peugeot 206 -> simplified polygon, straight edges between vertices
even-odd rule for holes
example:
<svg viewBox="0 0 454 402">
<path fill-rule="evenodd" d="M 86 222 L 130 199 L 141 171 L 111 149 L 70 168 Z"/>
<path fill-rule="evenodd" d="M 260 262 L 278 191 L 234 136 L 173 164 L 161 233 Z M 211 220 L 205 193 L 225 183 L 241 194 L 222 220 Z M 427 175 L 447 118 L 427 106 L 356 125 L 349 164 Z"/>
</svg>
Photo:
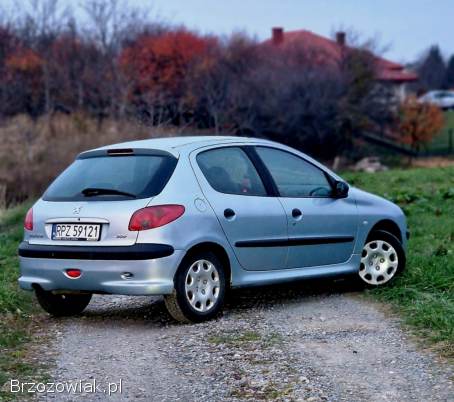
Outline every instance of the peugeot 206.
<svg viewBox="0 0 454 402">
<path fill-rule="evenodd" d="M 340 177 L 310 157 L 292 148 L 267 140 L 237 137 L 198 136 L 155 139 L 122 143 L 84 152 L 54 181 L 26 215 L 24 239 L 19 248 L 20 264 L 20 287 L 34 291 L 42 308 L 54 316 L 80 314 L 89 303 L 93 294 L 163 295 L 168 312 L 178 321 L 195 322 L 214 318 L 222 309 L 226 293 L 230 288 L 270 284 L 307 278 L 343 275 L 369 286 L 386 285 L 404 269 L 406 244 L 408 235 L 405 217 L 401 209 L 389 201 L 350 186 Z"/>
</svg>

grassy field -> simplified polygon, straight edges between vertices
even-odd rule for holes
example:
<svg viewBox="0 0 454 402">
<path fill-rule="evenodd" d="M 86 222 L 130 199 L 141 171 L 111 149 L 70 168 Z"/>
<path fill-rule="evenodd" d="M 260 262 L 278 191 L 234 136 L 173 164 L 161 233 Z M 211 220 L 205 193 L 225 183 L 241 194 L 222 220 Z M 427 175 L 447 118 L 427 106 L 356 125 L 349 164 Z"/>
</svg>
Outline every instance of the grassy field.
<svg viewBox="0 0 454 402">
<path fill-rule="evenodd" d="M 4 382 L 12 378 L 23 378 L 34 372 L 36 366 L 28 364 L 24 358 L 26 346 L 31 337 L 31 331 L 34 321 L 34 315 L 37 311 L 31 293 L 19 290 L 17 284 L 18 272 L 17 247 L 22 237 L 23 231 L 22 227 L 23 217 L 28 206 L 24 205 L 4 212 L 0 212 L 0 390 Z M 12 396 L 0 391 L 0 400 L 7 399 Z"/>
<path fill-rule="evenodd" d="M 393 286 L 372 290 L 370 294 L 395 306 L 405 320 L 445 356 L 454 357 L 454 167 L 449 168 L 397 170 L 376 174 L 356 173 L 345 174 L 345 178 L 353 185 L 386 197 L 399 204 L 407 214 L 411 235 L 409 246 L 407 268 L 403 275 L 394 282 Z M 20 378 L 32 373 L 37 368 L 24 362 L 24 349 L 31 337 L 31 330 L 37 311 L 36 306 L 30 293 L 21 291 L 17 288 L 18 266 L 16 254 L 17 246 L 22 236 L 22 220 L 28 206 L 24 205 L 0 214 L 0 385 L 11 378 Z"/>
<path fill-rule="evenodd" d="M 454 167 L 449 168 L 397 170 L 374 174 L 356 173 L 345 174 L 345 178 L 353 185 L 383 196 L 399 204 L 406 213 L 411 234 L 408 252 L 407 268 L 403 275 L 395 281 L 393 286 L 372 290 L 371 294 L 396 306 L 407 323 L 411 325 L 427 339 L 433 341 L 440 353 L 446 356 L 454 357 Z"/>
</svg>

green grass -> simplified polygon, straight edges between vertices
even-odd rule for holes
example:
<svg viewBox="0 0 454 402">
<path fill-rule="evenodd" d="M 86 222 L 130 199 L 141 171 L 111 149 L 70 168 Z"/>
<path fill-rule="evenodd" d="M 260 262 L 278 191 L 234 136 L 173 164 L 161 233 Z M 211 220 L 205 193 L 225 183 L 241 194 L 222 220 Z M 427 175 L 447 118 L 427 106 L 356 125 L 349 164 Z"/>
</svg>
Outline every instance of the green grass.
<svg viewBox="0 0 454 402">
<path fill-rule="evenodd" d="M 17 247 L 23 235 L 22 222 L 28 205 L 24 205 L 6 211 L 0 211 L 0 389 L 7 380 L 14 378 L 22 378 L 33 373 L 34 367 L 28 363 L 25 357 L 25 349 L 31 337 L 31 329 L 36 309 L 31 293 L 22 291 L 18 288 L 17 281 L 19 274 L 18 268 Z M 7 400 L 12 396 L 0 391 L 0 400 Z"/>
<path fill-rule="evenodd" d="M 401 277 L 397 278 L 393 285 L 371 291 L 371 294 L 382 300 L 388 301 L 398 308 L 407 323 L 413 326 L 436 346 L 444 356 L 454 357 L 454 166 L 449 168 L 397 170 L 374 174 L 360 173 L 349 173 L 344 176 L 351 184 L 363 189 L 383 196 L 399 204 L 407 215 L 411 236 L 408 252 L 407 269 Z"/>
<path fill-rule="evenodd" d="M 449 148 L 449 133 L 451 129 L 452 133 L 453 148 L 454 146 L 454 111 L 448 111 L 444 113 L 445 117 L 445 124 L 443 128 L 438 135 L 435 136 L 432 141 L 428 144 L 428 148 L 429 152 L 447 152 Z M 454 152 L 454 149 L 451 151 Z"/>
<path fill-rule="evenodd" d="M 371 291 L 370 295 L 392 303 L 400 312 L 405 321 L 435 344 L 443 355 L 454 357 L 454 167 L 449 168 L 398 170 L 372 174 L 362 173 L 346 173 L 345 178 L 353 185 L 383 196 L 399 204 L 407 215 L 411 236 L 408 252 L 407 270 L 392 285 Z M 33 371 L 33 367 L 25 363 L 24 354 L 25 346 L 31 338 L 30 329 L 36 309 L 31 293 L 19 291 L 17 284 L 18 264 L 16 253 L 17 247 L 22 237 L 22 220 L 28 206 L 22 206 L 0 214 L 0 386 L 9 379 L 27 375 Z M 262 340 L 258 333 L 252 331 L 241 334 L 230 334 L 210 338 L 210 343 L 248 343 Z M 270 342 L 276 341 L 270 338 Z"/>
</svg>

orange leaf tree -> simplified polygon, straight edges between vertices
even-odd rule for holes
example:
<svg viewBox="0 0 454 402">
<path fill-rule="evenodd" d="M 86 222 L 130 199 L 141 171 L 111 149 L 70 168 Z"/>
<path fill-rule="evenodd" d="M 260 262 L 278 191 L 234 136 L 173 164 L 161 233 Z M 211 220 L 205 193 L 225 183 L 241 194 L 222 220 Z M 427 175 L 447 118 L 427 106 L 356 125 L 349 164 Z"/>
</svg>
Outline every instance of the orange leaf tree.
<svg viewBox="0 0 454 402">
<path fill-rule="evenodd" d="M 5 72 L 4 76 L 5 84 L 9 91 L 9 98 L 8 102 L 12 105 L 13 109 L 21 109 L 35 117 L 43 110 L 43 93 L 42 89 L 43 79 L 42 70 L 43 60 L 39 54 L 30 48 L 19 45 L 5 60 Z"/>
<path fill-rule="evenodd" d="M 415 97 L 408 97 L 400 106 L 398 133 L 399 137 L 403 143 L 408 144 L 414 150 L 418 152 L 422 147 L 432 140 L 435 135 L 440 131 L 444 123 L 443 113 L 437 106 L 432 104 L 419 102 Z"/>
<path fill-rule="evenodd" d="M 174 97 L 181 96 L 187 71 L 191 63 L 205 53 L 214 40 L 210 38 L 206 38 L 185 30 L 181 29 L 176 31 L 170 31 L 160 35 L 142 35 L 131 45 L 123 49 L 119 61 L 123 71 L 133 84 L 132 88 L 135 95 L 158 91 Z"/>
</svg>

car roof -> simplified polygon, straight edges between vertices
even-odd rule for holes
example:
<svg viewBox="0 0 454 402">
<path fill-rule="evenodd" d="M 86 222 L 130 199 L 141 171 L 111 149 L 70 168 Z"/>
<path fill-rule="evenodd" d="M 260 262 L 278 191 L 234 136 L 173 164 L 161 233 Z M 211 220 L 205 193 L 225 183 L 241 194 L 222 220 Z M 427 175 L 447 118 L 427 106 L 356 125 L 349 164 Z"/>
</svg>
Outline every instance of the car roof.
<svg viewBox="0 0 454 402">
<path fill-rule="evenodd" d="M 311 157 L 285 145 L 269 140 L 258 138 L 235 136 L 177 136 L 175 137 L 165 137 L 134 141 L 114 144 L 91 150 L 82 153 L 101 150 L 118 149 L 130 148 L 166 151 L 177 157 L 180 157 L 180 151 L 187 153 L 197 149 L 213 145 L 232 144 L 238 144 L 243 145 L 251 144 L 272 146 L 284 150 L 291 150 L 290 152 L 296 152 L 304 156 L 306 160 L 326 171 L 338 180 L 342 180 L 338 175 L 327 168 Z"/>
<path fill-rule="evenodd" d="M 273 144 L 272 141 L 256 138 L 233 136 L 179 136 L 175 137 L 168 137 L 156 138 L 126 142 L 109 145 L 95 149 L 97 150 L 131 148 L 154 149 L 167 151 L 178 156 L 180 150 L 184 148 L 188 151 L 206 146 L 227 143 L 256 143 L 254 144 L 261 143 Z"/>
</svg>

